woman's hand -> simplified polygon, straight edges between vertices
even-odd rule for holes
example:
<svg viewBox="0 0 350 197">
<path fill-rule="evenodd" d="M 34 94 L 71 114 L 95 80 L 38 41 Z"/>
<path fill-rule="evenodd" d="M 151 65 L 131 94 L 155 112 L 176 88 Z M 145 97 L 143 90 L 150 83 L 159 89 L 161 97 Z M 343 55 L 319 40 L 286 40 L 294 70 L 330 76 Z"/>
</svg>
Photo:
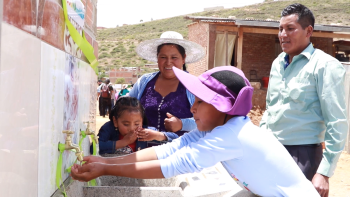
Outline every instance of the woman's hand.
<svg viewBox="0 0 350 197">
<path fill-rule="evenodd" d="M 167 118 L 165 118 L 164 123 L 165 128 L 167 131 L 174 132 L 180 131 L 182 128 L 182 121 L 178 118 L 169 113 L 167 113 Z"/>
<path fill-rule="evenodd" d="M 152 130 L 150 129 L 141 128 L 137 130 L 137 136 L 139 141 L 150 141 L 155 140 L 160 141 L 164 141 L 166 140 L 166 136 L 161 132 Z"/>
<path fill-rule="evenodd" d="M 75 180 L 83 181 L 86 182 L 96 178 L 100 176 L 104 175 L 105 170 L 104 167 L 105 165 L 102 163 L 91 163 L 87 164 L 82 165 L 84 166 L 77 165 L 79 164 L 74 164 L 71 169 L 71 177 Z"/>
</svg>

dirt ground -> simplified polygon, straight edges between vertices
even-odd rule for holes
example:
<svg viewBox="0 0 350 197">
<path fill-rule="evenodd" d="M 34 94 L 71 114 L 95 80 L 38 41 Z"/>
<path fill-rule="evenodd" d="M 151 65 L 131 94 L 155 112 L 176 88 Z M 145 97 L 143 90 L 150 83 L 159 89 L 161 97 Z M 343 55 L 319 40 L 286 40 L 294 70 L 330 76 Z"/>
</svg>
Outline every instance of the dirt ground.
<svg viewBox="0 0 350 197">
<path fill-rule="evenodd" d="M 350 155 L 345 152 L 343 152 L 340 157 L 337 167 L 333 176 L 329 179 L 330 181 L 330 190 L 329 197 L 350 197 Z M 254 108 L 248 116 L 251 118 L 252 122 L 256 125 L 258 125 L 261 119 L 263 112 L 264 111 L 259 108 Z M 98 133 L 98 131 L 103 124 L 109 120 L 107 116 L 104 118 L 100 116 L 98 111 L 95 113 L 97 114 L 96 119 L 96 130 Z"/>
</svg>

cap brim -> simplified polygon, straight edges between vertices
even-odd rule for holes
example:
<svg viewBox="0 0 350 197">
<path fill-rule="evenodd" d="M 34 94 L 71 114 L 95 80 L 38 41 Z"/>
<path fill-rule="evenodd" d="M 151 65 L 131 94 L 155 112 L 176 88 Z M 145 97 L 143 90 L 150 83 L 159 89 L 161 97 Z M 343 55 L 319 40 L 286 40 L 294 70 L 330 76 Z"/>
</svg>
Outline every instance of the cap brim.
<svg viewBox="0 0 350 197">
<path fill-rule="evenodd" d="M 195 76 L 185 72 L 175 67 L 173 67 L 173 70 L 175 74 L 179 80 L 186 88 L 189 91 L 194 95 L 207 103 L 211 103 L 211 100 L 213 100 L 217 94 L 217 93 L 213 91 L 205 85 Z"/>
</svg>

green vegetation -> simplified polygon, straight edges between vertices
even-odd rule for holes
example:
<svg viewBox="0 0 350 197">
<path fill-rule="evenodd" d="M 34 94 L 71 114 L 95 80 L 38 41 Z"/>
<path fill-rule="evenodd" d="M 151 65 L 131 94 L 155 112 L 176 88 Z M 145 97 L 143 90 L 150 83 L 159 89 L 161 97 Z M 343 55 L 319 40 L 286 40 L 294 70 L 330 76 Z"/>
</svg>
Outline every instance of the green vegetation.
<svg viewBox="0 0 350 197">
<path fill-rule="evenodd" d="M 118 78 L 115 82 L 115 84 L 124 84 L 125 83 L 125 79 L 123 78 Z"/>
<path fill-rule="evenodd" d="M 144 67 L 145 64 L 153 63 L 139 57 L 136 53 L 135 49 L 140 42 L 151 39 L 159 38 L 164 31 L 176 31 L 182 34 L 186 40 L 188 37 L 188 30 L 187 25 L 191 24 L 192 20 L 185 20 L 183 15 L 175 17 L 159 20 L 155 20 L 134 25 L 130 25 L 107 29 L 97 30 L 97 39 L 99 43 L 99 69 L 107 70 L 111 65 L 113 68 L 128 67 L 141 67 L 142 72 L 140 74 L 153 71 L 152 70 Z M 282 9 L 296 1 L 288 0 L 278 1 L 266 0 L 262 3 L 238 8 L 225 9 L 216 11 L 211 11 L 188 14 L 194 16 L 204 16 L 209 17 L 214 16 L 225 18 L 230 16 L 234 16 L 238 19 L 244 19 L 249 18 L 267 20 L 265 19 L 279 20 Z M 350 0 L 301 0 L 297 2 L 303 4 L 311 9 L 315 16 L 317 24 L 331 24 L 337 23 L 343 25 L 350 25 Z"/>
</svg>

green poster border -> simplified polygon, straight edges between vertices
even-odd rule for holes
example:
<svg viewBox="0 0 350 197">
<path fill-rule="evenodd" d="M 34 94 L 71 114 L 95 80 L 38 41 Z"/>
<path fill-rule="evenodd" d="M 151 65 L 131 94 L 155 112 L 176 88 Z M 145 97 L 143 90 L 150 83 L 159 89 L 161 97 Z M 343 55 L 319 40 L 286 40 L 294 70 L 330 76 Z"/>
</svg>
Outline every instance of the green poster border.
<svg viewBox="0 0 350 197">
<path fill-rule="evenodd" d="M 82 32 L 82 37 L 79 33 L 75 28 L 71 22 L 70 22 L 68 17 L 67 10 L 66 0 L 62 0 L 63 9 L 64 13 L 65 22 L 69 31 L 70 34 L 73 40 L 78 46 L 86 57 L 90 64 L 90 65 L 97 75 L 98 75 L 98 62 L 94 54 L 94 49 L 86 39 L 85 34 L 83 29 Z"/>
</svg>

